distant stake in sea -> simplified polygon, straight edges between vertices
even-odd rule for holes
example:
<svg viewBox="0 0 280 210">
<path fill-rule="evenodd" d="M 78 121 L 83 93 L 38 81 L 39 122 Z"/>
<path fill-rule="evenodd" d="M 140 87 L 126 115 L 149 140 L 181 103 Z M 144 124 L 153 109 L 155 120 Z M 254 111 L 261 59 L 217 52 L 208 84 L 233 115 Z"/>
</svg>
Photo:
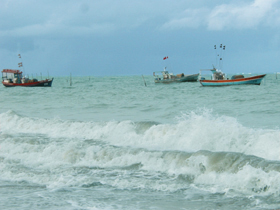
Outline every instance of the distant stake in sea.
<svg viewBox="0 0 280 210">
<path fill-rule="evenodd" d="M 145 80 L 143 76 L 142 74 L 142 76 L 143 80 L 146 87 L 147 87 Z"/>
</svg>

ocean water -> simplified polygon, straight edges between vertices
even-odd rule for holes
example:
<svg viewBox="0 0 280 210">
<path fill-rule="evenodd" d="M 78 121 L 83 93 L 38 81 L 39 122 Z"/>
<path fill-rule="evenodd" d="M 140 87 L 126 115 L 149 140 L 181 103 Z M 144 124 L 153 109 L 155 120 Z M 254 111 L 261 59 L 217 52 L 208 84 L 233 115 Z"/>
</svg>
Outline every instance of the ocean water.
<svg viewBox="0 0 280 210">
<path fill-rule="evenodd" d="M 69 86 L 69 77 L 55 77 L 52 88 L 28 88 L 20 87 L 10 88 L 0 87 L 0 209 L 83 209 L 87 210 L 142 209 L 280 209 L 280 78 L 276 79 L 275 75 L 269 74 L 260 86 L 202 87 L 199 83 L 161 84 L 154 84 L 152 76 L 144 76 L 147 86 L 141 76 L 95 77 L 73 77 L 73 85 Z"/>
</svg>

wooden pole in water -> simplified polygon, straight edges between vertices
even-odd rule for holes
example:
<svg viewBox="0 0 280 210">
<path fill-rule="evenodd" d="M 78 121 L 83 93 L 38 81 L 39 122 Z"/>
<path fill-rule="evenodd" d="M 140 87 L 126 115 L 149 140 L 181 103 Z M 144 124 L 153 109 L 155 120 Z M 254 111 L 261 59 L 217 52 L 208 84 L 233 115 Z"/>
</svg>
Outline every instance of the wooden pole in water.
<svg viewBox="0 0 280 210">
<path fill-rule="evenodd" d="M 72 86 L 72 77 L 70 72 L 70 86 Z"/>
<path fill-rule="evenodd" d="M 147 86 L 144 78 L 143 75 L 142 76 L 145 86 Z"/>
</svg>

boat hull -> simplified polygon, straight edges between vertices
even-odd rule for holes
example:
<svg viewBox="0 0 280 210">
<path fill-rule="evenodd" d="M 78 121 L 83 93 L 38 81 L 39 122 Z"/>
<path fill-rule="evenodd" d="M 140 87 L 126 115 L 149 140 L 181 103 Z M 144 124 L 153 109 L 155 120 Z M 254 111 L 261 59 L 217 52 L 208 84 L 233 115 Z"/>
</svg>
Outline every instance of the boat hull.
<svg viewBox="0 0 280 210">
<path fill-rule="evenodd" d="M 265 73 L 264 75 L 260 75 L 252 77 L 238 79 L 226 80 L 200 80 L 200 82 L 202 86 L 222 86 L 239 85 L 260 85 L 262 80 L 266 75 Z"/>
<path fill-rule="evenodd" d="M 14 87 L 18 86 L 23 87 L 51 87 L 53 81 L 53 77 L 51 80 L 48 79 L 35 82 L 23 83 L 12 83 L 4 82 L 3 80 L 2 84 L 6 87 Z"/>
<path fill-rule="evenodd" d="M 169 79 L 155 79 L 155 83 L 174 83 L 189 82 L 197 82 L 199 74 L 194 74 L 192 75 L 187 75 L 183 77 L 177 77 Z"/>
</svg>

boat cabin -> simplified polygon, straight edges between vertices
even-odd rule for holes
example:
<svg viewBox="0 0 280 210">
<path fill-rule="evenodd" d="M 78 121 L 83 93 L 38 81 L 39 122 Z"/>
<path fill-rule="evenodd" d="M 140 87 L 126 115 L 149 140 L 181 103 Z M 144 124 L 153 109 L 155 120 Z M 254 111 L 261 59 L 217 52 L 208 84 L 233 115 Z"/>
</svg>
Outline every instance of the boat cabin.
<svg viewBox="0 0 280 210">
<path fill-rule="evenodd" d="M 153 76 L 155 77 L 155 80 L 159 80 L 174 79 L 175 77 L 176 76 L 172 73 L 170 73 L 166 70 L 166 66 L 163 71 L 161 71 L 153 72 Z M 159 75 L 160 72 L 162 75 Z"/>
<path fill-rule="evenodd" d="M 227 80 L 226 76 L 225 75 L 222 71 L 215 68 L 211 69 L 201 69 L 200 71 L 200 75 L 202 75 L 201 71 L 210 71 L 212 72 L 211 79 L 212 80 Z M 200 80 L 205 80 L 204 76 L 203 78 L 202 76 Z"/>
<path fill-rule="evenodd" d="M 225 74 L 221 71 L 214 68 L 215 69 L 210 70 L 212 71 L 212 80 L 226 80 Z"/>
<path fill-rule="evenodd" d="M 18 70 L 7 69 L 3 69 L 2 72 L 2 78 L 3 82 L 12 83 L 21 83 L 22 77 L 22 71 Z"/>
<path fill-rule="evenodd" d="M 159 80 L 168 79 L 169 77 L 169 72 L 167 71 L 156 71 L 158 72 L 153 72 L 153 76 L 155 77 L 155 80 Z M 161 72 L 162 75 L 160 75 Z"/>
</svg>

